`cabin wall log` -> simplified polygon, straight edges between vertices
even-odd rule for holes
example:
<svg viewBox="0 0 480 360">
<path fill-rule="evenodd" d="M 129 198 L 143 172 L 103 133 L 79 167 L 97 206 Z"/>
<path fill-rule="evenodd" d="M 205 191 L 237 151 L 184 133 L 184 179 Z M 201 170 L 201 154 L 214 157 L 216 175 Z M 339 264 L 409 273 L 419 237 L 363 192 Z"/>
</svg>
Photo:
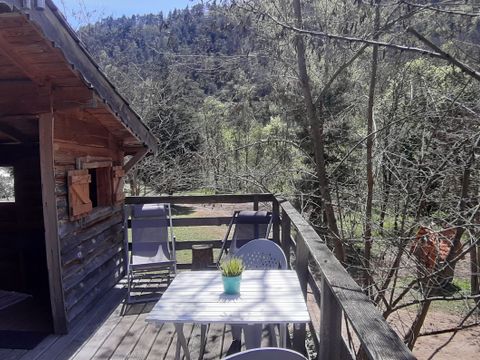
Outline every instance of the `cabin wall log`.
<svg viewBox="0 0 480 360">
<path fill-rule="evenodd" d="M 76 169 L 76 160 L 81 157 L 98 157 L 111 159 L 112 165 L 123 165 L 123 154 L 118 145 L 118 141 L 93 117 L 79 111 L 68 113 L 59 113 L 56 118 L 54 137 L 55 165 L 54 169 L 55 179 L 55 191 L 58 220 L 58 230 L 61 256 L 62 282 L 65 295 L 65 307 L 67 320 L 70 325 L 87 310 L 106 291 L 116 284 L 125 273 L 123 237 L 123 204 L 96 207 L 85 217 L 75 221 L 70 221 L 69 212 L 67 176 L 68 171 Z"/>
<path fill-rule="evenodd" d="M 81 287 L 76 287 L 71 290 L 66 292 L 66 305 L 70 310 L 67 316 L 68 321 L 72 321 L 79 315 L 83 313 L 88 306 L 117 283 L 124 275 L 125 267 L 123 261 L 123 255 L 119 253 L 100 266 L 97 271 L 80 282 Z"/>
</svg>

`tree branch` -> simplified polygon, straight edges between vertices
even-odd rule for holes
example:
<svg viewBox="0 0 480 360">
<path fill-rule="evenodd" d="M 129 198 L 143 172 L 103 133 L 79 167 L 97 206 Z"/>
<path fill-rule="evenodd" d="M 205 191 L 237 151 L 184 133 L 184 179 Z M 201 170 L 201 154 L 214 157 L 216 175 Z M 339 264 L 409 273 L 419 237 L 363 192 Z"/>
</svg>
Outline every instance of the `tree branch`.
<svg viewBox="0 0 480 360">
<path fill-rule="evenodd" d="M 474 327 L 479 326 L 480 322 L 476 322 L 471 324 L 459 326 L 452 328 L 439 330 L 427 332 L 422 333 L 418 335 L 418 337 L 435 335 L 444 334 L 450 332 L 454 332 L 468 329 Z"/>
<path fill-rule="evenodd" d="M 411 301 L 407 303 L 402 304 L 390 309 L 391 313 L 399 310 L 413 305 L 422 304 L 426 302 L 439 301 L 449 301 L 470 300 L 476 300 L 480 299 L 480 295 L 477 295 L 473 296 L 467 296 L 447 297 L 441 296 L 429 297 L 421 299 Z"/>
<path fill-rule="evenodd" d="M 472 17 L 479 17 L 480 13 L 473 13 L 461 12 L 452 10 L 448 10 L 442 9 L 436 6 L 429 5 L 415 4 L 408 1 L 402 0 L 401 0 L 401 4 L 402 3 L 409 6 L 423 9 L 437 12 L 444 13 L 452 15 L 456 15 Z"/>
<path fill-rule="evenodd" d="M 467 65 L 461 62 L 449 54 L 444 51 L 420 34 L 413 28 L 410 27 L 406 30 L 413 35 L 419 40 L 432 49 L 443 59 L 447 61 L 456 66 L 469 75 L 479 81 L 480 81 L 480 73 L 476 71 Z"/>
<path fill-rule="evenodd" d="M 415 47 L 399 45 L 385 42 L 342 35 L 333 34 L 321 31 L 309 30 L 297 27 L 283 22 L 267 12 L 262 12 L 255 9 L 250 9 L 251 12 L 265 16 L 278 25 L 288 30 L 290 30 L 300 34 L 326 38 L 343 41 L 354 43 L 361 43 L 371 45 L 377 45 L 380 47 L 391 48 L 400 51 L 406 51 L 419 53 L 430 56 L 443 59 L 444 58 L 441 54 L 425 49 Z"/>
</svg>

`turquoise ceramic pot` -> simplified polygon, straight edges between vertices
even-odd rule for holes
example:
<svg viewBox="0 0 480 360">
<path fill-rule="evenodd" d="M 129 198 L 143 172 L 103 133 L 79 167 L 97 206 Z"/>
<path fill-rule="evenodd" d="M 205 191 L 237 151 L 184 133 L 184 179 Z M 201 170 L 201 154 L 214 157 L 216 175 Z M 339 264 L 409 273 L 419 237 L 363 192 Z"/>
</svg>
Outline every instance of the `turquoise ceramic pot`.
<svg viewBox="0 0 480 360">
<path fill-rule="evenodd" d="M 240 292 L 240 286 L 241 276 L 231 277 L 222 276 L 224 289 L 224 293 L 232 295 L 241 293 Z"/>
</svg>

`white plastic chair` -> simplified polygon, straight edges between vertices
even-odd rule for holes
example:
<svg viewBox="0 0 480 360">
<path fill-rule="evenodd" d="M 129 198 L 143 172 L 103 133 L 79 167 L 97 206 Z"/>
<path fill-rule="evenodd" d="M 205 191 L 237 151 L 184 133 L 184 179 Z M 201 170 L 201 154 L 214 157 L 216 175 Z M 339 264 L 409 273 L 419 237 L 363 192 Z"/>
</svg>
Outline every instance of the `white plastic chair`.
<svg viewBox="0 0 480 360">
<path fill-rule="evenodd" d="M 288 268 L 286 256 L 280 246 L 279 246 L 273 241 L 265 239 L 256 239 L 249 242 L 236 251 L 235 257 L 241 258 L 246 270 L 267 270 L 280 269 L 284 270 Z"/>
<path fill-rule="evenodd" d="M 258 348 L 249 350 L 239 353 L 231 355 L 225 358 L 225 360 L 263 360 L 267 359 L 284 360 L 306 360 L 308 359 L 299 353 L 289 349 L 275 348 Z"/>
<path fill-rule="evenodd" d="M 263 239 L 256 239 L 249 242 L 243 246 L 235 253 L 235 257 L 241 258 L 246 270 L 284 270 L 288 269 L 287 259 L 281 247 L 271 240 Z M 243 327 L 244 336 L 246 341 L 251 342 L 258 346 L 261 342 L 262 330 L 261 326 L 252 327 L 252 326 Z M 237 325 L 232 325 L 232 334 L 233 338 L 239 340 L 241 336 L 242 327 Z M 276 345 L 275 327 L 274 323 L 269 325 L 272 345 Z M 286 326 L 279 330 L 282 343 L 286 341 Z"/>
<path fill-rule="evenodd" d="M 126 223 L 131 215 L 131 225 L 132 249 L 128 261 L 127 274 L 128 286 L 127 303 L 141 302 L 158 300 L 158 296 L 152 297 L 148 297 L 141 296 L 138 300 L 131 296 L 132 289 L 134 281 L 139 278 L 149 278 L 158 277 L 160 271 L 167 271 L 167 280 L 169 283 L 171 273 L 176 274 L 175 239 L 173 235 L 172 226 L 171 208 L 169 204 L 140 204 L 126 207 L 125 219 Z M 125 226 L 125 244 L 128 249 L 128 237 L 127 226 Z"/>
</svg>

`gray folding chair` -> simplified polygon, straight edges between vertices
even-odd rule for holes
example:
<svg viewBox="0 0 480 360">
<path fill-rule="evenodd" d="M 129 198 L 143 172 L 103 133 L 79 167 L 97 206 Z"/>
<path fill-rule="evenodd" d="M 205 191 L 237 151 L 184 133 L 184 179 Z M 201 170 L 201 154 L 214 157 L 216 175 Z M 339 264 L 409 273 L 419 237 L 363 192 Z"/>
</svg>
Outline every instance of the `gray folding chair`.
<svg viewBox="0 0 480 360">
<path fill-rule="evenodd" d="M 284 360 L 306 360 L 308 359 L 299 353 L 289 349 L 275 348 L 258 348 L 249 350 L 239 353 L 231 355 L 225 358 L 225 360 L 263 360 L 267 359 Z"/>
<path fill-rule="evenodd" d="M 245 210 L 243 211 L 235 211 L 233 215 L 222 243 L 222 247 L 217 262 L 219 263 L 224 253 L 229 254 L 235 254 L 237 250 L 251 240 L 261 238 L 268 238 L 272 225 L 273 217 L 271 212 L 263 211 L 249 211 Z M 227 243 L 233 228 L 233 233 L 230 246 L 227 250 Z"/>
<path fill-rule="evenodd" d="M 169 204 L 140 204 L 126 207 L 125 220 L 127 223 L 129 215 L 131 218 L 131 235 L 132 247 L 128 262 L 127 272 L 128 288 L 127 303 L 151 301 L 158 300 L 158 296 L 140 296 L 135 299 L 131 294 L 134 289 L 134 282 L 138 279 L 158 278 L 161 275 L 166 275 L 169 283 L 171 274 L 176 275 L 175 240 L 172 229 L 172 224 L 171 209 Z M 125 230 L 125 241 L 128 249 L 128 232 Z"/>
</svg>

